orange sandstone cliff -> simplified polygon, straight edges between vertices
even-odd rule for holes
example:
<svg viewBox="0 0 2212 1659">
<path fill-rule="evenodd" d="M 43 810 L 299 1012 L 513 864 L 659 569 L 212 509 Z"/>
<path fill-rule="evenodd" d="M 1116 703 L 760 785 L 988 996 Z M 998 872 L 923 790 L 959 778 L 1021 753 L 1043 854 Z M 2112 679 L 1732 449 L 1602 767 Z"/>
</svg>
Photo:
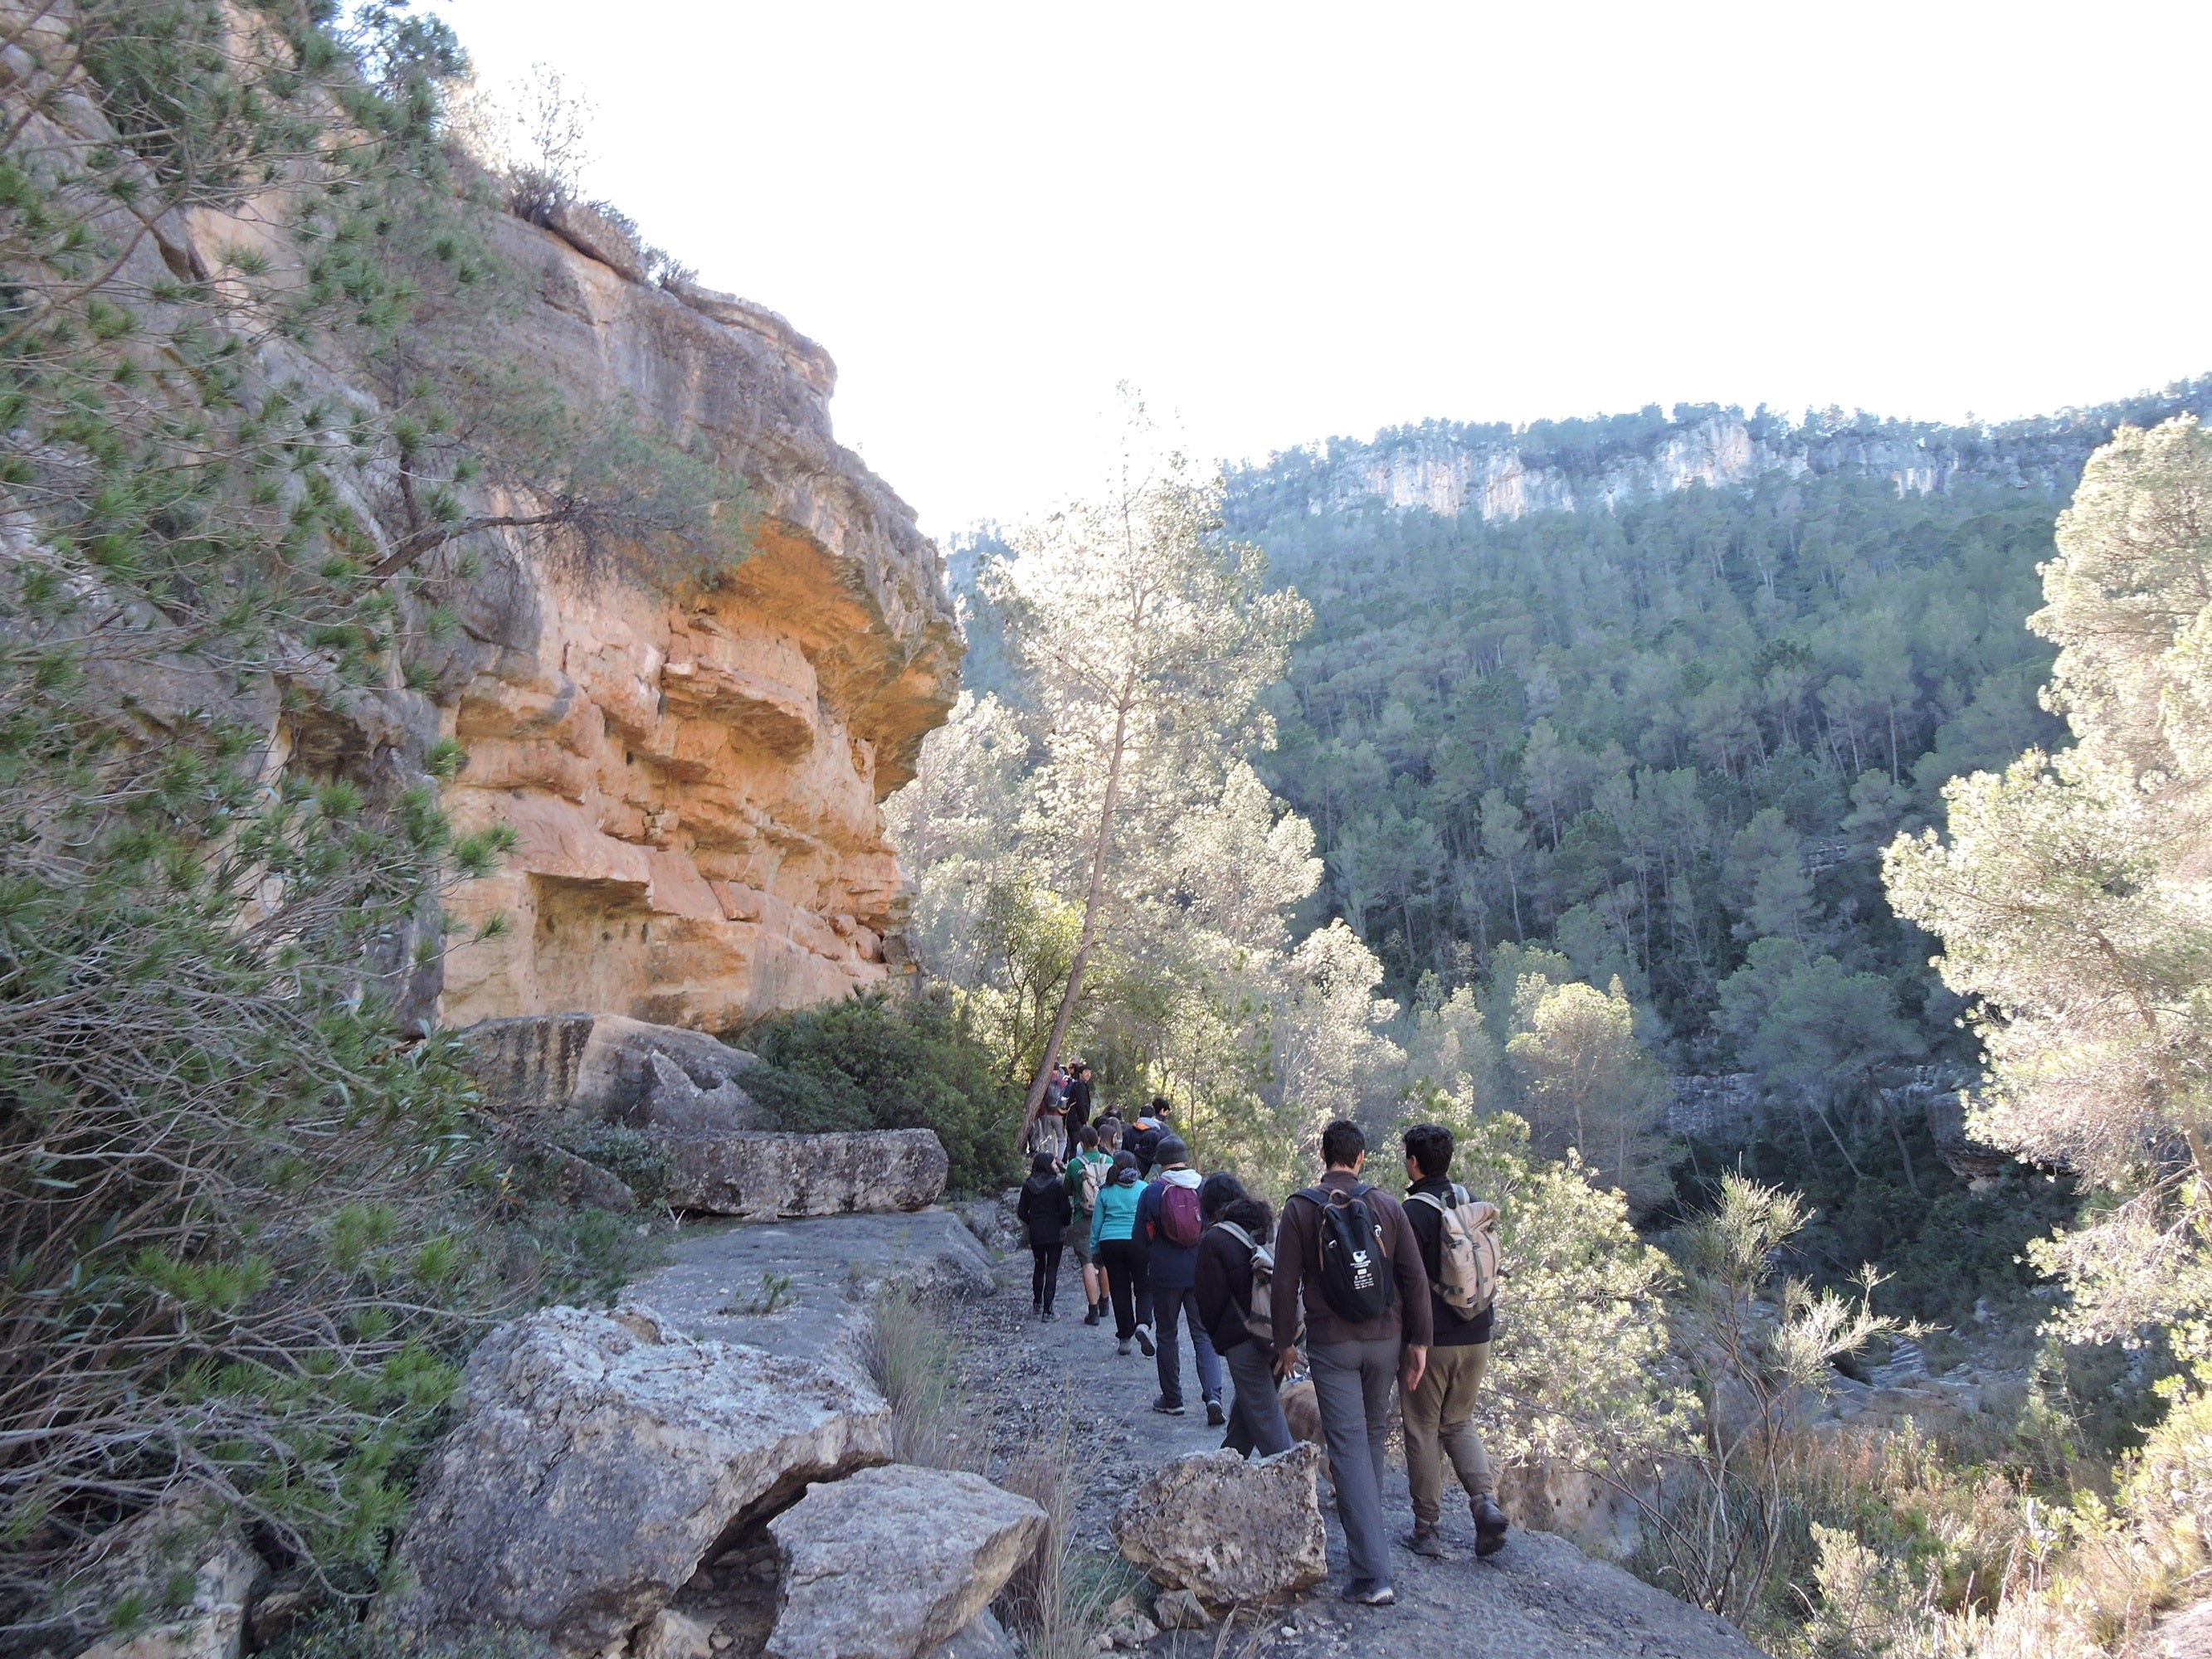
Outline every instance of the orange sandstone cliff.
<svg viewBox="0 0 2212 1659">
<path fill-rule="evenodd" d="M 902 500 L 832 438 L 828 408 L 836 372 L 827 354 L 773 313 L 730 296 L 637 281 L 618 240 L 598 258 L 554 231 L 507 220 L 504 250 L 536 287 L 505 343 L 578 400 L 612 400 L 746 477 L 760 513 L 750 556 L 706 599 L 678 605 L 624 580 L 586 580 L 513 549 L 470 586 L 461 616 L 468 659 L 450 667 L 441 720 L 468 757 L 446 799 L 457 828 L 512 825 L 519 845 L 497 873 L 451 896 L 440 1018 L 449 1026 L 520 1014 L 588 1011 L 723 1033 L 774 1011 L 830 1000 L 901 972 L 905 882 L 883 832 L 879 801 L 910 775 L 921 742 L 954 700 L 961 645 L 938 553 Z M 472 938 L 496 914 L 505 930 Z"/>
</svg>

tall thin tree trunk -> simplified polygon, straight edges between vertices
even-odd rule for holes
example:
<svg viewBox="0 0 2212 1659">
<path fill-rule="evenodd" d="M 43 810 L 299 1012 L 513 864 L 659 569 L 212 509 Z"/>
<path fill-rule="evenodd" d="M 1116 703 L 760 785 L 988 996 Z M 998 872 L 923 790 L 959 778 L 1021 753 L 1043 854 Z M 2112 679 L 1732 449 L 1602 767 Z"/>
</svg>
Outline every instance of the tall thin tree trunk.
<svg viewBox="0 0 2212 1659">
<path fill-rule="evenodd" d="M 1825 1107 L 1816 1103 L 1814 1109 L 1851 1172 L 1855 1180 L 1863 1180 L 1863 1175 L 1829 1116 Z"/>
<path fill-rule="evenodd" d="M 1135 691 L 1137 672 L 1134 653 L 1119 702 L 1112 749 L 1078 948 L 1071 962 L 1067 981 L 1044 1050 L 1027 1097 L 1020 1132 L 1023 1145 L 1042 1102 L 1049 1079 L 1073 1019 L 1095 942 L 1126 750 L 1127 721 Z"/>
<path fill-rule="evenodd" d="M 1885 1091 L 1875 1088 L 1875 1092 L 1891 1129 L 1903 1163 L 1904 1171 L 1910 1188 L 1916 1196 L 1922 1195 L 1911 1156 L 1897 1116 Z"/>
</svg>

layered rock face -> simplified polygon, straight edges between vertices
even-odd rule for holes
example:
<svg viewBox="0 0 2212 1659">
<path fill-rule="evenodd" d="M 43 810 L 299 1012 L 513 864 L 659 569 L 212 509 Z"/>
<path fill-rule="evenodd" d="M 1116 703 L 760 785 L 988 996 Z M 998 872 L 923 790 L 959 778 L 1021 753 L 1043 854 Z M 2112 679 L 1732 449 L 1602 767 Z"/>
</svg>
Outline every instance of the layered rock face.
<svg viewBox="0 0 2212 1659">
<path fill-rule="evenodd" d="M 565 575 L 569 562 L 511 554 L 463 596 L 461 623 L 476 647 L 443 719 L 468 756 L 446 804 L 459 828 L 511 825 L 519 844 L 498 873 L 454 894 L 441 1016 L 450 1026 L 526 1013 L 582 1011 L 725 1032 L 773 1011 L 830 1000 L 899 971 L 905 883 L 883 833 L 878 802 L 909 775 L 921 742 L 955 696 L 960 644 L 938 556 L 903 502 L 831 437 L 827 406 L 836 370 L 824 352 L 759 307 L 691 287 L 651 287 L 546 228 L 507 219 L 498 234 L 536 290 L 500 343 L 584 406 L 616 407 L 748 478 L 758 508 L 751 556 L 705 598 L 678 605 L 630 580 Z M 463 943 L 495 914 L 508 924 L 500 936 Z"/>
<path fill-rule="evenodd" d="M 1846 418 L 1835 412 L 1796 423 L 1730 409 L 1683 410 L 1638 435 L 1563 453 L 1553 438 L 1438 422 L 1385 431 L 1370 443 L 1340 440 L 1289 453 L 1231 477 L 1231 519 L 1239 528 L 1258 527 L 1272 512 L 1339 513 L 1371 507 L 1505 520 L 1547 511 L 1613 511 L 1692 487 L 1746 489 L 1762 477 L 1846 475 L 1882 481 L 1899 494 L 1948 493 L 1965 483 L 1996 484 L 2061 499 L 2071 490 L 2084 461 L 2123 419 L 2142 425 L 2178 413 L 2212 411 L 2212 383 L 2196 380 L 2171 388 L 2162 396 L 1990 427 Z"/>
</svg>

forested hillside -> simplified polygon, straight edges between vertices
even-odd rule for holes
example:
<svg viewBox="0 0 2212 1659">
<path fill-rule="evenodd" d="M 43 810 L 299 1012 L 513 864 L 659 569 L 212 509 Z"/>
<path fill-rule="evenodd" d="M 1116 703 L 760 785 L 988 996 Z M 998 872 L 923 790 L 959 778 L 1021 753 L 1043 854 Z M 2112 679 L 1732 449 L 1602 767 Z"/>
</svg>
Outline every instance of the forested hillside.
<svg viewBox="0 0 2212 1659">
<path fill-rule="evenodd" d="M 1745 483 L 1650 493 L 1652 472 L 1734 413 L 1687 409 L 1528 429 L 1516 447 L 1523 468 L 1549 468 L 1589 500 L 1592 477 L 1635 481 L 1643 459 L 1645 498 L 1605 508 L 1485 518 L 1479 501 L 1455 518 L 1352 494 L 1403 434 L 1285 456 L 1231 476 L 1230 527 L 1267 549 L 1272 580 L 1297 586 L 1316 617 L 1272 698 L 1279 738 L 1261 769 L 1273 791 L 1312 821 L 1328 872 L 1316 902 L 1370 940 L 1399 990 L 1468 981 L 1500 940 L 1550 940 L 1596 984 L 1615 974 L 1651 1013 L 1677 1066 L 1705 1070 L 1783 1062 L 1789 1033 L 1761 1030 L 1796 975 L 1820 973 L 1823 1005 L 1856 999 L 1856 1037 L 1906 1057 L 1957 1009 L 1925 967 L 1929 941 L 1895 922 L 1881 894 L 1876 854 L 1893 835 L 1936 818 L 1945 780 L 2058 739 L 2062 727 L 2037 705 L 2051 651 L 2023 624 L 2039 601 L 2037 571 L 2082 459 L 2114 426 L 2205 400 L 2194 385 L 2159 398 L 1989 432 L 1837 422 L 1778 433 L 1764 416 L 1743 424 L 1782 465 Z M 1947 491 L 1917 493 L 1889 476 L 1903 443 L 1937 459 Z M 1430 428 L 1424 443 L 1494 444 L 1498 433 Z"/>
</svg>

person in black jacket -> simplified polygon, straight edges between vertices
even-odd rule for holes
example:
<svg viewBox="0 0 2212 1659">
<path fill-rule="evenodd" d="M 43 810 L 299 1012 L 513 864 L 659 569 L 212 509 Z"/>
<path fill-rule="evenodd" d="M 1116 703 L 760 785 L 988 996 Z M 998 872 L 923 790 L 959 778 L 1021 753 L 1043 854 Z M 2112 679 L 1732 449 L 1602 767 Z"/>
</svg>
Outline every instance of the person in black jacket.
<svg viewBox="0 0 2212 1659">
<path fill-rule="evenodd" d="M 1138 1118 L 1133 1135 L 1128 1139 L 1128 1148 L 1136 1158 L 1140 1176 L 1149 1180 L 1155 1164 L 1157 1147 L 1161 1140 L 1173 1133 L 1169 1120 L 1172 1108 L 1170 1101 L 1163 1096 L 1154 1096 L 1146 1111 Z"/>
<path fill-rule="evenodd" d="M 1272 1343 L 1252 1334 L 1246 1320 L 1251 1300 L 1255 1248 L 1271 1238 L 1274 1219 L 1266 1201 L 1249 1196 L 1234 1174 L 1218 1172 L 1206 1177 L 1200 1188 L 1200 1218 L 1206 1228 L 1197 1249 L 1194 1296 L 1197 1317 L 1229 1371 L 1233 1390 L 1224 1445 L 1249 1457 L 1255 1451 L 1268 1456 L 1289 1450 L 1293 1442 L 1282 1412 L 1273 1372 L 1274 1355 Z"/>
<path fill-rule="evenodd" d="M 1041 1322 L 1057 1319 L 1053 1309 L 1066 1231 L 1073 1218 L 1073 1200 L 1051 1155 L 1040 1151 L 1032 1158 L 1032 1175 L 1024 1183 L 1017 1203 L 1017 1217 L 1025 1223 L 1033 1256 L 1033 1311 Z"/>
<path fill-rule="evenodd" d="M 1433 1557 L 1444 1554 L 1440 1535 L 1443 1455 L 1448 1455 L 1471 1504 L 1478 1556 L 1491 1556 L 1504 1545 L 1508 1519 L 1497 1504 L 1492 1471 L 1473 1419 L 1476 1395 L 1489 1359 L 1494 1310 L 1489 1308 L 1468 1319 L 1453 1309 L 1435 1288 L 1441 1280 L 1442 1207 L 1454 1207 L 1464 1194 L 1448 1176 L 1455 1144 L 1449 1128 L 1421 1124 L 1403 1133 L 1407 1173 L 1412 1183 L 1404 1211 L 1419 1246 L 1430 1284 L 1434 1335 L 1428 1364 L 1417 1386 L 1403 1393 L 1402 1411 L 1407 1462 L 1415 1527 L 1401 1542 L 1416 1553 Z"/>
<path fill-rule="evenodd" d="M 1064 1097 L 1066 1132 L 1070 1149 L 1065 1156 L 1072 1158 L 1075 1133 L 1091 1121 L 1094 1091 L 1093 1071 L 1087 1062 L 1079 1060 L 1075 1062 Z"/>
</svg>

